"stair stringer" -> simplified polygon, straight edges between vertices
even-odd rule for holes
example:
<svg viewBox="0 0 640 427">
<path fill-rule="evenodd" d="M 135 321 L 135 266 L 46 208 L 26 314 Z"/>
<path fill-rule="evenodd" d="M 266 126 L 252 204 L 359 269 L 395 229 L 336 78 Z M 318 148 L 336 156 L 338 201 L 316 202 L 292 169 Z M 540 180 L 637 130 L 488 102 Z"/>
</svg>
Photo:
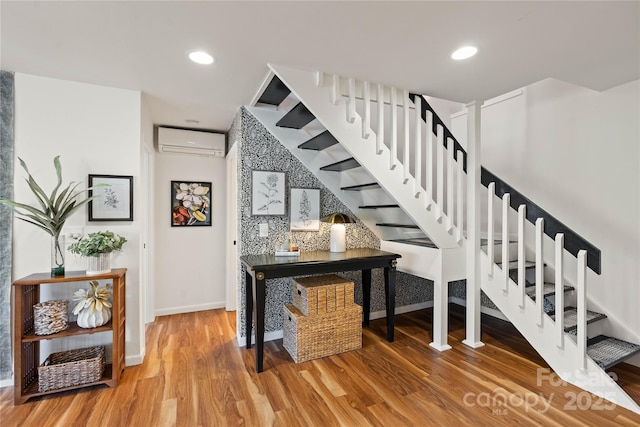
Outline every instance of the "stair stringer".
<svg viewBox="0 0 640 427">
<path fill-rule="evenodd" d="M 406 183 L 400 166 L 390 170 L 390 150 L 383 145 L 381 154 L 376 154 L 375 139 L 373 130 L 368 140 L 362 137 L 362 120 L 357 113 L 352 124 L 345 119 L 345 108 L 342 100 L 335 105 L 331 102 L 331 89 L 327 84 L 316 86 L 314 72 L 299 70 L 280 65 L 268 64 L 274 73 L 311 112 L 322 125 L 332 133 L 346 151 L 357 160 L 364 169 L 375 178 L 383 189 L 394 198 L 416 225 L 440 248 L 456 248 L 461 245 L 457 240 L 455 226 L 451 233 L 446 230 L 447 218 L 442 212 L 439 219 L 434 205 L 430 210 L 426 209 L 425 195 L 422 191 L 419 197 L 413 196 L 414 178 L 410 176 Z"/>
<path fill-rule="evenodd" d="M 491 262 L 486 253 L 481 252 L 480 256 L 481 280 L 481 288 L 490 299 L 549 365 L 561 379 L 567 382 L 634 412 L 640 414 L 640 406 L 602 369 L 586 355 L 586 370 L 576 369 L 580 357 L 577 344 L 570 338 L 568 334 L 564 334 L 562 348 L 558 347 L 555 340 L 557 333 L 555 323 L 549 316 L 544 315 L 542 325 L 537 325 L 538 315 L 535 303 L 530 298 L 525 298 L 525 308 L 520 307 L 521 297 L 515 282 L 509 281 L 509 292 L 504 292 L 504 274 L 499 266 L 494 265 L 493 277 L 489 277 L 489 267 Z M 538 374 L 539 380 L 542 375 Z"/>
</svg>

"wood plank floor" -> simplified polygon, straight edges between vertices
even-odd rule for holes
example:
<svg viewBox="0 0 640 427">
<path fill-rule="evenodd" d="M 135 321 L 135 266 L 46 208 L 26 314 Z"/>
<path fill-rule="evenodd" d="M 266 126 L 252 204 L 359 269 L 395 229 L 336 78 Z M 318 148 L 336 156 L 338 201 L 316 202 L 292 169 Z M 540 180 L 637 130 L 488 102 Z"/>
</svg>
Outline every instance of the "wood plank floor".
<svg viewBox="0 0 640 427">
<path fill-rule="evenodd" d="M 147 329 L 147 355 L 142 365 L 126 368 L 120 385 L 114 389 L 101 386 L 34 399 L 16 407 L 13 403 L 13 390 L 9 387 L 0 390 L 0 426 L 225 426 L 236 425 L 259 426 L 511 426 L 515 425 L 586 426 L 640 425 L 640 416 L 611 404 L 570 385 L 557 385 L 553 374 L 537 376 L 537 371 L 548 367 L 510 324 L 489 318 L 483 321 L 483 347 L 474 351 L 461 343 L 464 338 L 464 313 L 452 304 L 449 339 L 453 349 L 440 353 L 429 347 L 432 311 L 426 310 L 396 316 L 396 342 L 386 343 L 384 319 L 373 321 L 371 327 L 363 329 L 363 349 L 299 364 L 294 364 L 279 340 L 266 344 L 265 372 L 255 374 L 255 350 L 237 346 L 235 338 L 235 314 L 217 310 L 161 317 Z M 640 369 L 625 364 L 616 370 L 621 385 L 640 401 Z"/>
</svg>

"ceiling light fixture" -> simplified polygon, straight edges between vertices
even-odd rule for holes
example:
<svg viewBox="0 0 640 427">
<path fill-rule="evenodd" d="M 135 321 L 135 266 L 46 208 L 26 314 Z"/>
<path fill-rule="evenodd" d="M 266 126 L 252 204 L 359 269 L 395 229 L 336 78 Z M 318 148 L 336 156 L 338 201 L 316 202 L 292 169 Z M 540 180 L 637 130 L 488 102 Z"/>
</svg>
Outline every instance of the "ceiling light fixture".
<svg viewBox="0 0 640 427">
<path fill-rule="evenodd" d="M 214 58 L 210 55 L 207 53 L 203 51 L 191 51 L 188 55 L 189 59 L 199 64 L 206 65 L 211 64 L 214 62 Z"/>
<path fill-rule="evenodd" d="M 469 58 L 473 56 L 477 53 L 477 48 L 472 46 L 465 46 L 458 49 L 452 53 L 451 58 L 455 60 L 461 60 Z"/>
</svg>

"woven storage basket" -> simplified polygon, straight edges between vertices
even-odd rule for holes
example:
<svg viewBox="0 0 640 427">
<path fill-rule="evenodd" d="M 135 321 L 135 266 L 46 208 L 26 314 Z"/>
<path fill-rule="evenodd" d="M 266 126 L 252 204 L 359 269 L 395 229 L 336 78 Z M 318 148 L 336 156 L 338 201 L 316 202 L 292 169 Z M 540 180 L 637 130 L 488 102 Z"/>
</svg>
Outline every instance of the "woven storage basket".
<svg viewBox="0 0 640 427">
<path fill-rule="evenodd" d="M 330 312 L 343 310 L 354 304 L 354 282 L 334 274 L 306 277 L 293 280 L 293 295 L 294 305 L 306 316 L 313 316 Z"/>
<path fill-rule="evenodd" d="M 39 392 L 43 392 L 95 382 L 101 378 L 105 368 L 105 346 L 90 347 L 55 353 L 53 353 L 47 358 L 43 364 L 38 367 Z"/>
<path fill-rule="evenodd" d="M 311 317 L 304 316 L 302 312 L 292 305 L 286 304 L 284 308 L 283 345 L 293 359 L 297 363 L 357 349 L 362 347 L 362 307 L 355 304 L 345 309 Z"/>
<path fill-rule="evenodd" d="M 49 335 L 68 329 L 68 300 L 53 300 L 35 304 L 33 307 L 34 315 L 34 333 L 37 335 Z"/>
</svg>

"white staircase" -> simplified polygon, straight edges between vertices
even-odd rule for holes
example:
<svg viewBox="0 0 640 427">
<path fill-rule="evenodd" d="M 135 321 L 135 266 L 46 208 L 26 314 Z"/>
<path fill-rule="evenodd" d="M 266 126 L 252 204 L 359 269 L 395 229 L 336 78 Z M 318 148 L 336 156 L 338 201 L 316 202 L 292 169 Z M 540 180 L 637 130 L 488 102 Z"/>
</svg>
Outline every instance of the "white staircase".
<svg viewBox="0 0 640 427">
<path fill-rule="evenodd" d="M 446 127 L 423 98 L 399 89 L 324 73 L 304 71 L 277 65 L 270 65 L 271 72 L 249 110 L 381 239 L 381 248 L 402 254 L 398 269 L 434 281 L 434 336 L 431 345 L 440 350 L 447 350 L 447 282 L 477 276 L 481 288 L 500 310 L 508 318 L 562 379 L 640 414 L 640 407 L 611 378 L 604 369 L 640 351 L 640 346 L 608 337 L 588 338 L 587 324 L 592 319 L 607 317 L 588 311 L 587 267 L 599 272 L 599 251 L 486 170 L 481 171 L 488 207 L 483 219 L 488 238 L 469 263 L 467 236 L 479 236 L 479 230 L 466 230 L 468 176 L 465 172 L 467 156 Z M 532 206 L 546 218 L 528 218 L 535 226 L 527 223 L 527 206 Z M 567 275 L 565 257 L 574 257 L 577 271 Z M 555 314 L 545 312 L 545 302 L 555 298 Z M 575 305 L 575 310 L 565 310 L 565 292 Z M 476 274 L 467 270 L 467 264 L 479 266 Z M 567 276 L 575 278 L 574 287 L 568 286 Z M 481 246 L 478 237 L 472 241 L 474 249 Z M 601 357 L 611 349 L 615 357 Z M 498 234 L 504 245 L 493 240 Z M 470 188 L 480 187 L 480 182 L 472 183 Z M 511 210 L 518 207 L 517 217 Z M 554 278 L 553 285 L 544 282 Z"/>
</svg>

